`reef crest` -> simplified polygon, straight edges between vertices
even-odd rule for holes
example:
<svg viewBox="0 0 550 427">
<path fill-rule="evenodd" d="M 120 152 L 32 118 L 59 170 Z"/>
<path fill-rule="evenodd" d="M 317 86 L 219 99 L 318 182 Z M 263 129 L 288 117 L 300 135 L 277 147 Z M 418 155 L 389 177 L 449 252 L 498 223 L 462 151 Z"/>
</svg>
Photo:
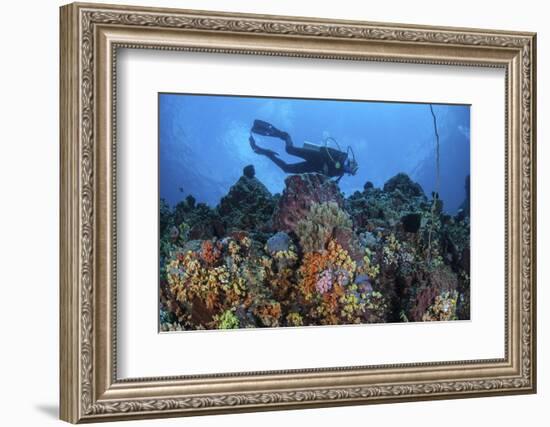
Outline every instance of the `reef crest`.
<svg viewBox="0 0 550 427">
<path fill-rule="evenodd" d="M 272 195 L 256 177 L 253 167 L 247 166 L 239 179 L 215 208 L 199 203 L 189 196 L 173 208 L 161 201 L 160 218 L 160 321 L 162 330 L 186 330 L 375 323 L 469 319 L 469 273 L 469 216 L 461 214 L 454 217 L 444 214 L 440 200 L 429 200 L 420 186 L 402 172 L 377 189 L 368 181 L 363 190 L 344 198 L 336 182 L 320 174 L 288 175 L 282 195 Z"/>
</svg>

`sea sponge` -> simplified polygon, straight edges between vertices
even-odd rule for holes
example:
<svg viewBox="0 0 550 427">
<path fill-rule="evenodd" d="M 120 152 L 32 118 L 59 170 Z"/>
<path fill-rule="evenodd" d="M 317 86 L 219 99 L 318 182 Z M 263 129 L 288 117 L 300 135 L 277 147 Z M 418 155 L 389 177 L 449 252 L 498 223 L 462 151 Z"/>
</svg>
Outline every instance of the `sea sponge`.
<svg viewBox="0 0 550 427">
<path fill-rule="evenodd" d="M 272 254 L 283 251 L 287 251 L 292 243 L 290 238 L 288 234 L 283 232 L 278 232 L 269 238 L 266 243 L 265 248 L 266 252 Z"/>
<path fill-rule="evenodd" d="M 299 238 L 303 252 L 316 252 L 324 250 L 329 240 L 333 235 L 335 228 L 352 230 L 352 222 L 348 214 L 341 209 L 337 203 L 333 202 L 326 202 L 324 203 L 313 203 L 306 217 L 301 220 L 297 223 L 295 232 Z"/>
</svg>

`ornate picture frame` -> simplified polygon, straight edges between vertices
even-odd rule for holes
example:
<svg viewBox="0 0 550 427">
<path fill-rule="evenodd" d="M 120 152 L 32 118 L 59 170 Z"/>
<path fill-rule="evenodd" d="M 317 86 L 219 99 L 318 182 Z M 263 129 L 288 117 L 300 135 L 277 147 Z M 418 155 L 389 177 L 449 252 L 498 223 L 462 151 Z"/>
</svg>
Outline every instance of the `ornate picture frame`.
<svg viewBox="0 0 550 427">
<path fill-rule="evenodd" d="M 536 391 L 536 35 L 532 33 L 419 26 L 275 16 L 254 15 L 76 3 L 61 7 L 60 120 L 61 149 L 60 260 L 60 418 L 71 423 L 314 407 L 530 393 Z M 502 178 L 505 186 L 505 254 L 504 358 L 493 359 L 317 368 L 165 377 L 120 379 L 117 375 L 117 249 L 117 237 L 116 62 L 119 49 L 144 49 L 363 61 L 501 68 L 505 73 L 505 174 Z"/>
</svg>

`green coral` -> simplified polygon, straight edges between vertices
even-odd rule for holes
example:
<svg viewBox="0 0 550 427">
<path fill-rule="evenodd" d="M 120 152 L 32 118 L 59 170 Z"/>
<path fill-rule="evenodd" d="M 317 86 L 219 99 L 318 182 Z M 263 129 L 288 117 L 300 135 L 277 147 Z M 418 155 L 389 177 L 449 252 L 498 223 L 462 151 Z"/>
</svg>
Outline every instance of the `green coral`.
<svg viewBox="0 0 550 427">
<path fill-rule="evenodd" d="M 313 252 L 325 250 L 326 245 L 333 234 L 335 228 L 352 229 L 352 222 L 348 214 L 341 209 L 336 202 L 328 202 L 326 203 L 315 203 L 311 205 L 310 210 L 304 219 L 300 220 L 297 225 L 295 231 L 299 238 L 300 244 L 304 252 Z"/>
<path fill-rule="evenodd" d="M 239 320 L 232 310 L 226 310 L 220 316 L 215 316 L 215 320 L 219 329 L 234 329 L 239 328 Z"/>
</svg>

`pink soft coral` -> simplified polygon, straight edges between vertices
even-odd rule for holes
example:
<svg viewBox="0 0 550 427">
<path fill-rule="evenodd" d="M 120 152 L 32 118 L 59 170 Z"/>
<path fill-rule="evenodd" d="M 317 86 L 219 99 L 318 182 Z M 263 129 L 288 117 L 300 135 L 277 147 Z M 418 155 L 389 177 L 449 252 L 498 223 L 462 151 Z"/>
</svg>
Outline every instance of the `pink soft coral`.
<svg viewBox="0 0 550 427">
<path fill-rule="evenodd" d="M 330 270 L 324 270 L 315 285 L 317 291 L 323 294 L 331 290 L 333 285 L 332 278 L 332 274 Z"/>
</svg>

